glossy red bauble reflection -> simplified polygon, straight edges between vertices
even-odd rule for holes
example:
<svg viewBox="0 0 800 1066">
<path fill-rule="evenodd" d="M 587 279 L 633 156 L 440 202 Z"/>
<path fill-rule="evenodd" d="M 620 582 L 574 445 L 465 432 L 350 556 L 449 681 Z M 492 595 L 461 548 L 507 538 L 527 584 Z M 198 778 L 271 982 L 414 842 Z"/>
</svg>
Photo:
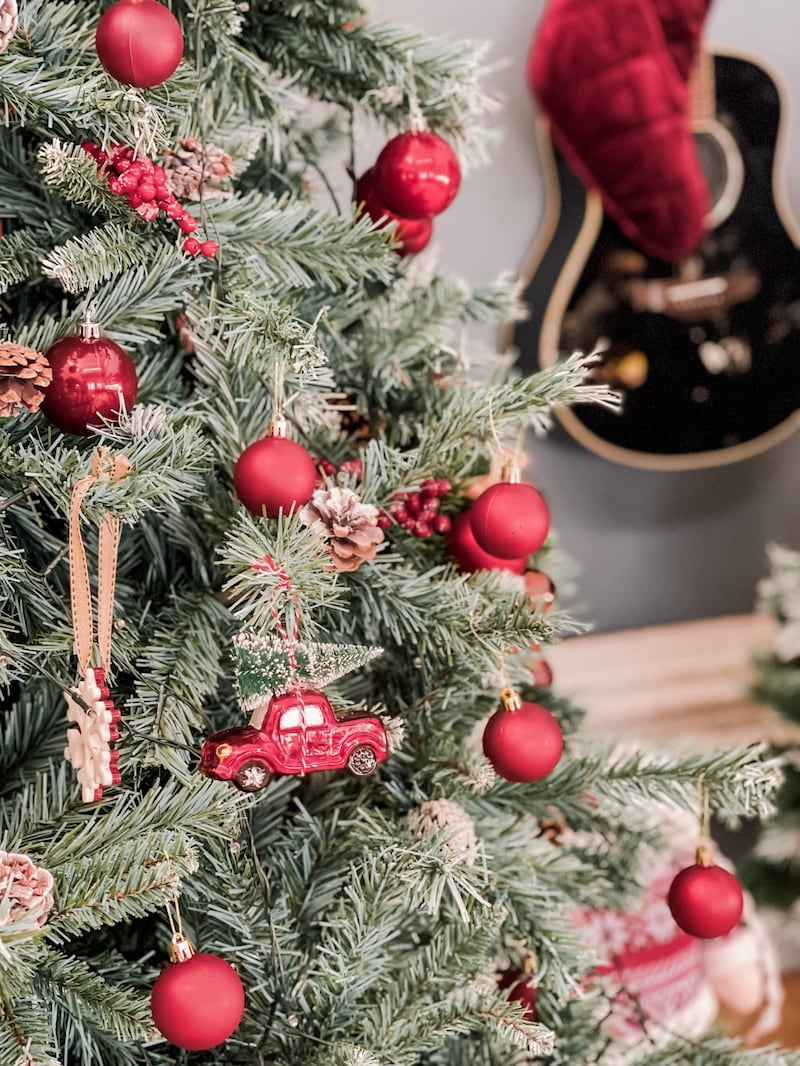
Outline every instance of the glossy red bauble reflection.
<svg viewBox="0 0 800 1066">
<path fill-rule="evenodd" d="M 672 881 L 668 894 L 668 906 L 676 923 L 684 932 L 699 938 L 710 939 L 727 935 L 737 926 L 742 916 L 744 901 L 742 888 L 735 876 L 720 866 L 697 863 L 680 871 Z"/>
<path fill-rule="evenodd" d="M 470 512 L 469 508 L 453 519 L 451 528 L 446 537 L 446 550 L 463 572 L 472 573 L 481 570 L 504 569 L 520 575 L 524 573 L 528 558 L 508 559 L 499 558 L 487 552 L 477 544 L 472 530 Z"/>
<path fill-rule="evenodd" d="M 417 219 L 438 215 L 446 209 L 455 197 L 460 186 L 461 174 L 459 162 L 451 146 L 436 134 L 428 131 L 407 131 L 391 139 L 380 152 L 374 168 L 378 191 L 381 199 L 389 209 L 402 218 Z"/>
<path fill-rule="evenodd" d="M 118 0 L 102 14 L 97 26 L 95 40 L 97 55 L 106 71 L 119 82 L 141 88 L 156 86 L 164 82 L 174 73 L 183 55 L 184 41 L 180 25 L 170 10 L 157 0 Z"/>
<path fill-rule="evenodd" d="M 432 221 L 428 218 L 414 219 L 402 218 L 387 208 L 378 191 L 374 167 L 364 172 L 356 184 L 355 201 L 363 206 L 364 211 L 376 223 L 383 219 L 381 228 L 396 222 L 395 235 L 401 244 L 395 246 L 398 253 L 402 255 L 414 254 L 420 251 L 429 243 L 433 230 Z"/>
<path fill-rule="evenodd" d="M 530 555 L 541 548 L 549 531 L 549 512 L 544 500 L 535 487 L 527 483 L 506 481 L 494 485 L 484 491 L 471 508 L 471 526 L 476 542 L 483 550 L 501 558 L 517 558 Z"/>
<path fill-rule="evenodd" d="M 138 384 L 135 366 L 126 352 L 115 342 L 104 336 L 69 336 L 55 343 L 46 353 L 53 375 L 51 384 L 46 388 L 41 410 L 50 421 L 62 431 L 85 436 L 105 421 L 114 421 L 121 412 L 130 410 L 136 399 Z"/>
<path fill-rule="evenodd" d="M 169 1042 L 182 1049 L 193 1051 L 205 1050 L 216 1046 L 226 1040 L 238 1026 L 243 1014 L 245 1003 L 244 990 L 239 976 L 229 963 L 213 954 L 199 953 L 183 961 L 170 962 L 157 978 L 151 993 L 151 1007 L 154 1025 Z"/>
</svg>

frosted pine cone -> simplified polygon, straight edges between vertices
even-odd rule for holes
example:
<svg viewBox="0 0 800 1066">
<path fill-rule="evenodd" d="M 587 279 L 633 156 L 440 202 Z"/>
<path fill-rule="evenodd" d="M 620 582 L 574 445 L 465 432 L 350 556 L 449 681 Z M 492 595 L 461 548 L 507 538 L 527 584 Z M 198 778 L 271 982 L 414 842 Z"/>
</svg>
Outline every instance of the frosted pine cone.
<svg viewBox="0 0 800 1066">
<path fill-rule="evenodd" d="M 211 144 L 202 144 L 197 138 L 190 137 L 179 140 L 180 147 L 174 151 L 167 151 L 164 165 L 170 189 L 178 199 L 197 201 L 201 200 L 201 185 L 203 199 L 231 195 L 231 190 L 225 186 L 226 180 L 233 176 L 233 168 L 230 156 L 221 149 Z"/>
<path fill-rule="evenodd" d="M 375 506 L 363 503 L 356 492 L 338 486 L 331 489 L 317 489 L 309 502 L 300 513 L 300 518 L 319 537 L 326 542 L 331 555 L 332 569 L 355 571 L 364 561 L 374 560 L 378 545 L 384 540 L 384 531 L 377 526 L 379 511 Z"/>
<path fill-rule="evenodd" d="M 0 851 L 0 927 L 31 916 L 39 927 L 43 925 L 54 902 L 53 895 L 53 875 L 45 868 L 36 866 L 27 855 Z"/>
<path fill-rule="evenodd" d="M 8 417 L 21 413 L 24 409 L 33 412 L 37 411 L 44 397 L 43 389 L 52 382 L 52 371 L 46 357 L 41 353 L 31 348 L 9 342 L 0 343 L 0 417 Z"/>
<path fill-rule="evenodd" d="M 469 814 L 457 804 L 449 800 L 442 798 L 424 802 L 419 808 L 409 812 L 409 824 L 412 830 L 425 834 L 435 830 L 444 831 L 446 836 L 442 846 L 445 852 L 454 860 L 473 866 L 477 856 L 477 841 L 473 821 Z"/>
<path fill-rule="evenodd" d="M 8 46 L 16 31 L 18 20 L 18 9 L 17 0 L 0 0 L 0 53 L 4 52 Z"/>
</svg>

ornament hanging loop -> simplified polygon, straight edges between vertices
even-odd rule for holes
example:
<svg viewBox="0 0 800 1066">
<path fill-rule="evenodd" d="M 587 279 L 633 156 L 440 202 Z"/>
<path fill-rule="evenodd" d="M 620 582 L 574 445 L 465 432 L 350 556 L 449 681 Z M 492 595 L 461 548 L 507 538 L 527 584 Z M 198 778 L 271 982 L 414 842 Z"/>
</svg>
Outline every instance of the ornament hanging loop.
<svg viewBox="0 0 800 1066">
<path fill-rule="evenodd" d="M 520 696 L 512 686 L 504 686 L 501 690 L 501 702 L 503 709 L 510 712 L 520 710 L 522 703 Z"/>
<path fill-rule="evenodd" d="M 71 602 L 77 654 L 81 674 L 85 675 L 91 659 L 95 641 L 92 600 L 87 559 L 80 526 L 81 507 L 85 497 L 98 482 L 121 480 L 130 470 L 130 462 L 124 456 L 111 454 L 108 448 L 102 447 L 95 450 L 92 461 L 92 473 L 78 480 L 73 489 L 70 511 L 69 550 Z M 110 665 L 114 599 L 118 546 L 121 529 L 120 519 L 106 512 L 101 519 L 98 538 L 98 577 L 97 640 L 100 656 L 100 665 L 107 670 Z"/>
<path fill-rule="evenodd" d="M 704 773 L 701 774 L 697 782 L 699 815 L 699 841 L 696 853 L 696 864 L 705 867 L 714 865 L 714 860 L 710 826 L 710 799 L 708 790 L 704 783 Z"/>
<path fill-rule="evenodd" d="M 171 932 L 171 939 L 169 951 L 170 961 L 174 963 L 186 961 L 194 956 L 196 952 L 193 943 L 183 934 L 179 898 L 176 893 L 174 899 L 166 902 L 165 907 Z"/>
<path fill-rule="evenodd" d="M 416 86 L 413 63 L 413 50 L 409 50 L 406 55 L 407 63 L 407 90 L 409 101 L 409 127 L 412 133 L 418 133 L 427 132 L 428 124 L 420 106 Z"/>
</svg>

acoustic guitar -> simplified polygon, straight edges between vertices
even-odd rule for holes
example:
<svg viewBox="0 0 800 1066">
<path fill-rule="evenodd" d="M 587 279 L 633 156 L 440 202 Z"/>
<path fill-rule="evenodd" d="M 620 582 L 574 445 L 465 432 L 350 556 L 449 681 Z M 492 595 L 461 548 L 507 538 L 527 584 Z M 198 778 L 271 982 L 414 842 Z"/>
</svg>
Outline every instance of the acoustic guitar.
<svg viewBox="0 0 800 1066">
<path fill-rule="evenodd" d="M 599 353 L 589 377 L 606 382 L 623 394 L 619 410 L 584 404 L 556 412 L 568 432 L 587 448 L 613 461 L 644 468 L 681 470 L 733 462 L 758 453 L 786 438 L 800 423 L 800 252 L 778 182 L 782 128 L 781 92 L 775 77 L 751 57 L 705 51 L 699 58 L 690 86 L 692 129 L 711 200 L 707 235 L 697 252 L 674 265 L 652 258 L 633 245 L 603 211 L 599 193 L 585 189 L 553 147 L 543 125 L 540 129 L 548 189 L 546 218 L 522 274 L 530 319 L 514 327 L 512 340 L 521 372 L 530 374 L 575 350 Z"/>
</svg>

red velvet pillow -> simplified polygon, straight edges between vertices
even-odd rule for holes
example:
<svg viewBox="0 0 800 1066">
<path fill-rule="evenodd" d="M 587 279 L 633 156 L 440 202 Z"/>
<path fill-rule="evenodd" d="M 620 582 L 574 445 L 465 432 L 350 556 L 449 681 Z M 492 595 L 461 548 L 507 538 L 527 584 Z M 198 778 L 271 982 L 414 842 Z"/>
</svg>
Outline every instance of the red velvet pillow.
<svg viewBox="0 0 800 1066">
<path fill-rule="evenodd" d="M 550 125 L 551 137 L 579 179 L 602 194 L 604 208 L 634 244 L 650 255 L 672 262 L 694 251 L 703 240 L 709 196 L 689 125 L 687 79 L 710 0 L 549 0 L 528 55 L 527 81 Z"/>
</svg>

